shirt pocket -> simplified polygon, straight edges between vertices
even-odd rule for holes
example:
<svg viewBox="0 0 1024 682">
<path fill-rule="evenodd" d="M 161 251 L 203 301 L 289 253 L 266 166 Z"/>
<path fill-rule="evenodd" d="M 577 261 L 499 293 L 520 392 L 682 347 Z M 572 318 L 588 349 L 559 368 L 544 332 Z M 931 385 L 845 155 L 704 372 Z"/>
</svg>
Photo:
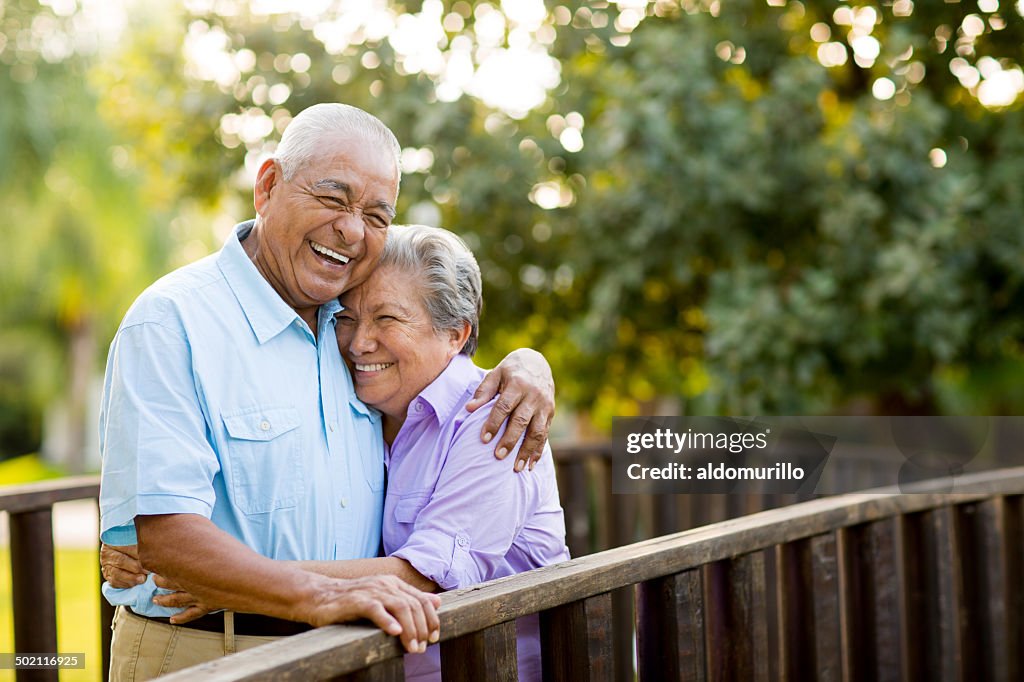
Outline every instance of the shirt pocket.
<svg viewBox="0 0 1024 682">
<path fill-rule="evenodd" d="M 410 524 L 414 523 L 421 510 L 425 507 L 429 500 L 429 495 L 422 493 L 414 493 L 401 496 L 397 501 L 394 508 L 393 515 L 397 522 L 405 524 Z"/>
<path fill-rule="evenodd" d="M 222 419 L 228 435 L 227 444 L 229 465 L 230 487 L 235 505 L 246 514 L 257 514 L 295 507 L 303 489 L 303 471 L 301 459 L 301 436 L 299 414 L 294 408 L 265 406 L 231 411 L 222 413 Z"/>
</svg>

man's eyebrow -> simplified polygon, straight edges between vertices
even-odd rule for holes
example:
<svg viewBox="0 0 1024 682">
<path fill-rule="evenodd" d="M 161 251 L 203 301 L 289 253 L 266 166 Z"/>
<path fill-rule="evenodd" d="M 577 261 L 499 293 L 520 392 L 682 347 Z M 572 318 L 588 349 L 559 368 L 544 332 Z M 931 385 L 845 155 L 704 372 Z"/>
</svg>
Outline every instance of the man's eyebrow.
<svg viewBox="0 0 1024 682">
<path fill-rule="evenodd" d="M 396 215 L 396 210 L 388 202 L 384 201 L 378 201 L 373 204 L 373 207 L 378 208 L 382 210 L 388 214 L 389 219 L 394 219 Z"/>
<path fill-rule="evenodd" d="M 351 187 L 346 183 L 337 180 L 329 179 L 322 179 L 313 184 L 314 188 L 319 189 L 323 189 L 335 191 L 339 191 L 347 195 L 351 195 Z"/>
<path fill-rule="evenodd" d="M 323 179 L 314 183 L 313 187 L 317 189 L 342 192 L 347 197 L 351 197 L 352 191 L 350 185 L 342 181 L 331 179 Z M 380 209 L 387 213 L 388 217 L 393 220 L 397 214 L 395 208 L 387 202 L 382 200 L 373 203 L 370 207 Z"/>
</svg>

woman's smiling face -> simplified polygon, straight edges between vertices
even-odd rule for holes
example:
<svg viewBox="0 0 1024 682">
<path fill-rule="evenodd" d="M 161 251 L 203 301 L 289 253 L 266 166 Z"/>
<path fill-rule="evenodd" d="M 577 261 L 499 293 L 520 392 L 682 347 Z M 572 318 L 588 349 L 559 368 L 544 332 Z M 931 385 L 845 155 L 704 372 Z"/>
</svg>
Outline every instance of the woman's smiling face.
<svg viewBox="0 0 1024 682">
<path fill-rule="evenodd" d="M 452 331 L 435 331 L 430 316 L 419 292 L 421 284 L 418 274 L 387 266 L 375 270 L 365 283 L 345 293 L 340 299 L 344 309 L 338 316 L 336 331 L 340 349 L 353 375 L 357 395 L 365 403 L 379 410 L 387 417 L 404 421 L 411 401 L 439 375 L 461 348 L 460 333 Z"/>
</svg>

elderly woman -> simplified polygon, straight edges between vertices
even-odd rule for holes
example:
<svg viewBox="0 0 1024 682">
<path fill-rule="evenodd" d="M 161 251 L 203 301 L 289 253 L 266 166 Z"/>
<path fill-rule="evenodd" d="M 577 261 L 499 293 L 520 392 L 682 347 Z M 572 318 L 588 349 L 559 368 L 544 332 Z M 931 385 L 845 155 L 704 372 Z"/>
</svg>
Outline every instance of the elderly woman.
<svg viewBox="0 0 1024 682">
<path fill-rule="evenodd" d="M 392 225 L 379 266 L 364 284 L 344 294 L 336 328 L 341 351 L 352 373 L 358 398 L 381 413 L 388 477 L 383 524 L 383 542 L 387 558 L 299 563 L 303 568 L 330 576 L 345 578 L 388 572 L 423 590 L 451 590 L 569 559 L 551 452 L 541 458 L 532 475 L 515 475 L 512 459 L 492 458 L 478 436 L 494 402 L 471 413 L 464 409 L 485 373 L 471 362 L 476 349 L 482 300 L 480 271 L 472 254 L 458 236 L 436 227 Z M 518 621 L 520 680 L 540 680 L 539 622 L 535 616 Z M 439 648 L 433 645 L 424 656 L 405 657 L 407 680 L 440 679 Z M 182 592 L 153 599 L 164 606 L 188 606 L 192 597 Z M 195 605 L 189 617 L 205 612 L 208 607 Z"/>
<path fill-rule="evenodd" d="M 476 349 L 482 300 L 480 272 L 472 254 L 457 236 L 444 230 L 423 226 L 392 226 L 380 265 L 366 283 L 344 295 L 336 329 L 342 353 L 351 368 L 358 397 L 382 413 L 384 439 L 388 446 L 388 481 L 383 528 L 384 547 L 394 572 L 420 588 L 455 589 L 569 559 L 551 455 L 541 458 L 532 476 L 516 476 L 509 463 L 484 456 L 486 447 L 477 436 L 491 406 L 469 413 L 464 408 L 485 373 L 470 360 Z M 536 617 L 519 621 L 519 679 L 540 679 L 540 654 Z M 427 656 L 406 658 L 407 679 L 438 678 L 439 660 L 436 646 Z"/>
</svg>

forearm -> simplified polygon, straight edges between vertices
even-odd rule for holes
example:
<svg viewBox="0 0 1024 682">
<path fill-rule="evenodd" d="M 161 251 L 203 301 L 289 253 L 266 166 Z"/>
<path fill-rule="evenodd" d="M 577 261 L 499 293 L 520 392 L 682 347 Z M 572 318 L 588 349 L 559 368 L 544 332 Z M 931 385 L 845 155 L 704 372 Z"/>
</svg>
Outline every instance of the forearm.
<svg viewBox="0 0 1024 682">
<path fill-rule="evenodd" d="M 393 575 L 419 590 L 436 593 L 439 589 L 437 584 L 420 573 L 406 560 L 398 557 L 377 558 L 336 561 L 308 561 L 286 562 L 307 571 L 333 578 L 346 579 L 382 575 Z"/>
<path fill-rule="evenodd" d="M 140 561 L 145 568 L 173 581 L 208 605 L 243 612 L 257 613 L 293 620 L 308 622 L 310 606 L 316 603 L 328 581 L 293 564 L 271 560 L 253 551 L 203 517 L 191 514 L 136 516 Z"/>
</svg>

